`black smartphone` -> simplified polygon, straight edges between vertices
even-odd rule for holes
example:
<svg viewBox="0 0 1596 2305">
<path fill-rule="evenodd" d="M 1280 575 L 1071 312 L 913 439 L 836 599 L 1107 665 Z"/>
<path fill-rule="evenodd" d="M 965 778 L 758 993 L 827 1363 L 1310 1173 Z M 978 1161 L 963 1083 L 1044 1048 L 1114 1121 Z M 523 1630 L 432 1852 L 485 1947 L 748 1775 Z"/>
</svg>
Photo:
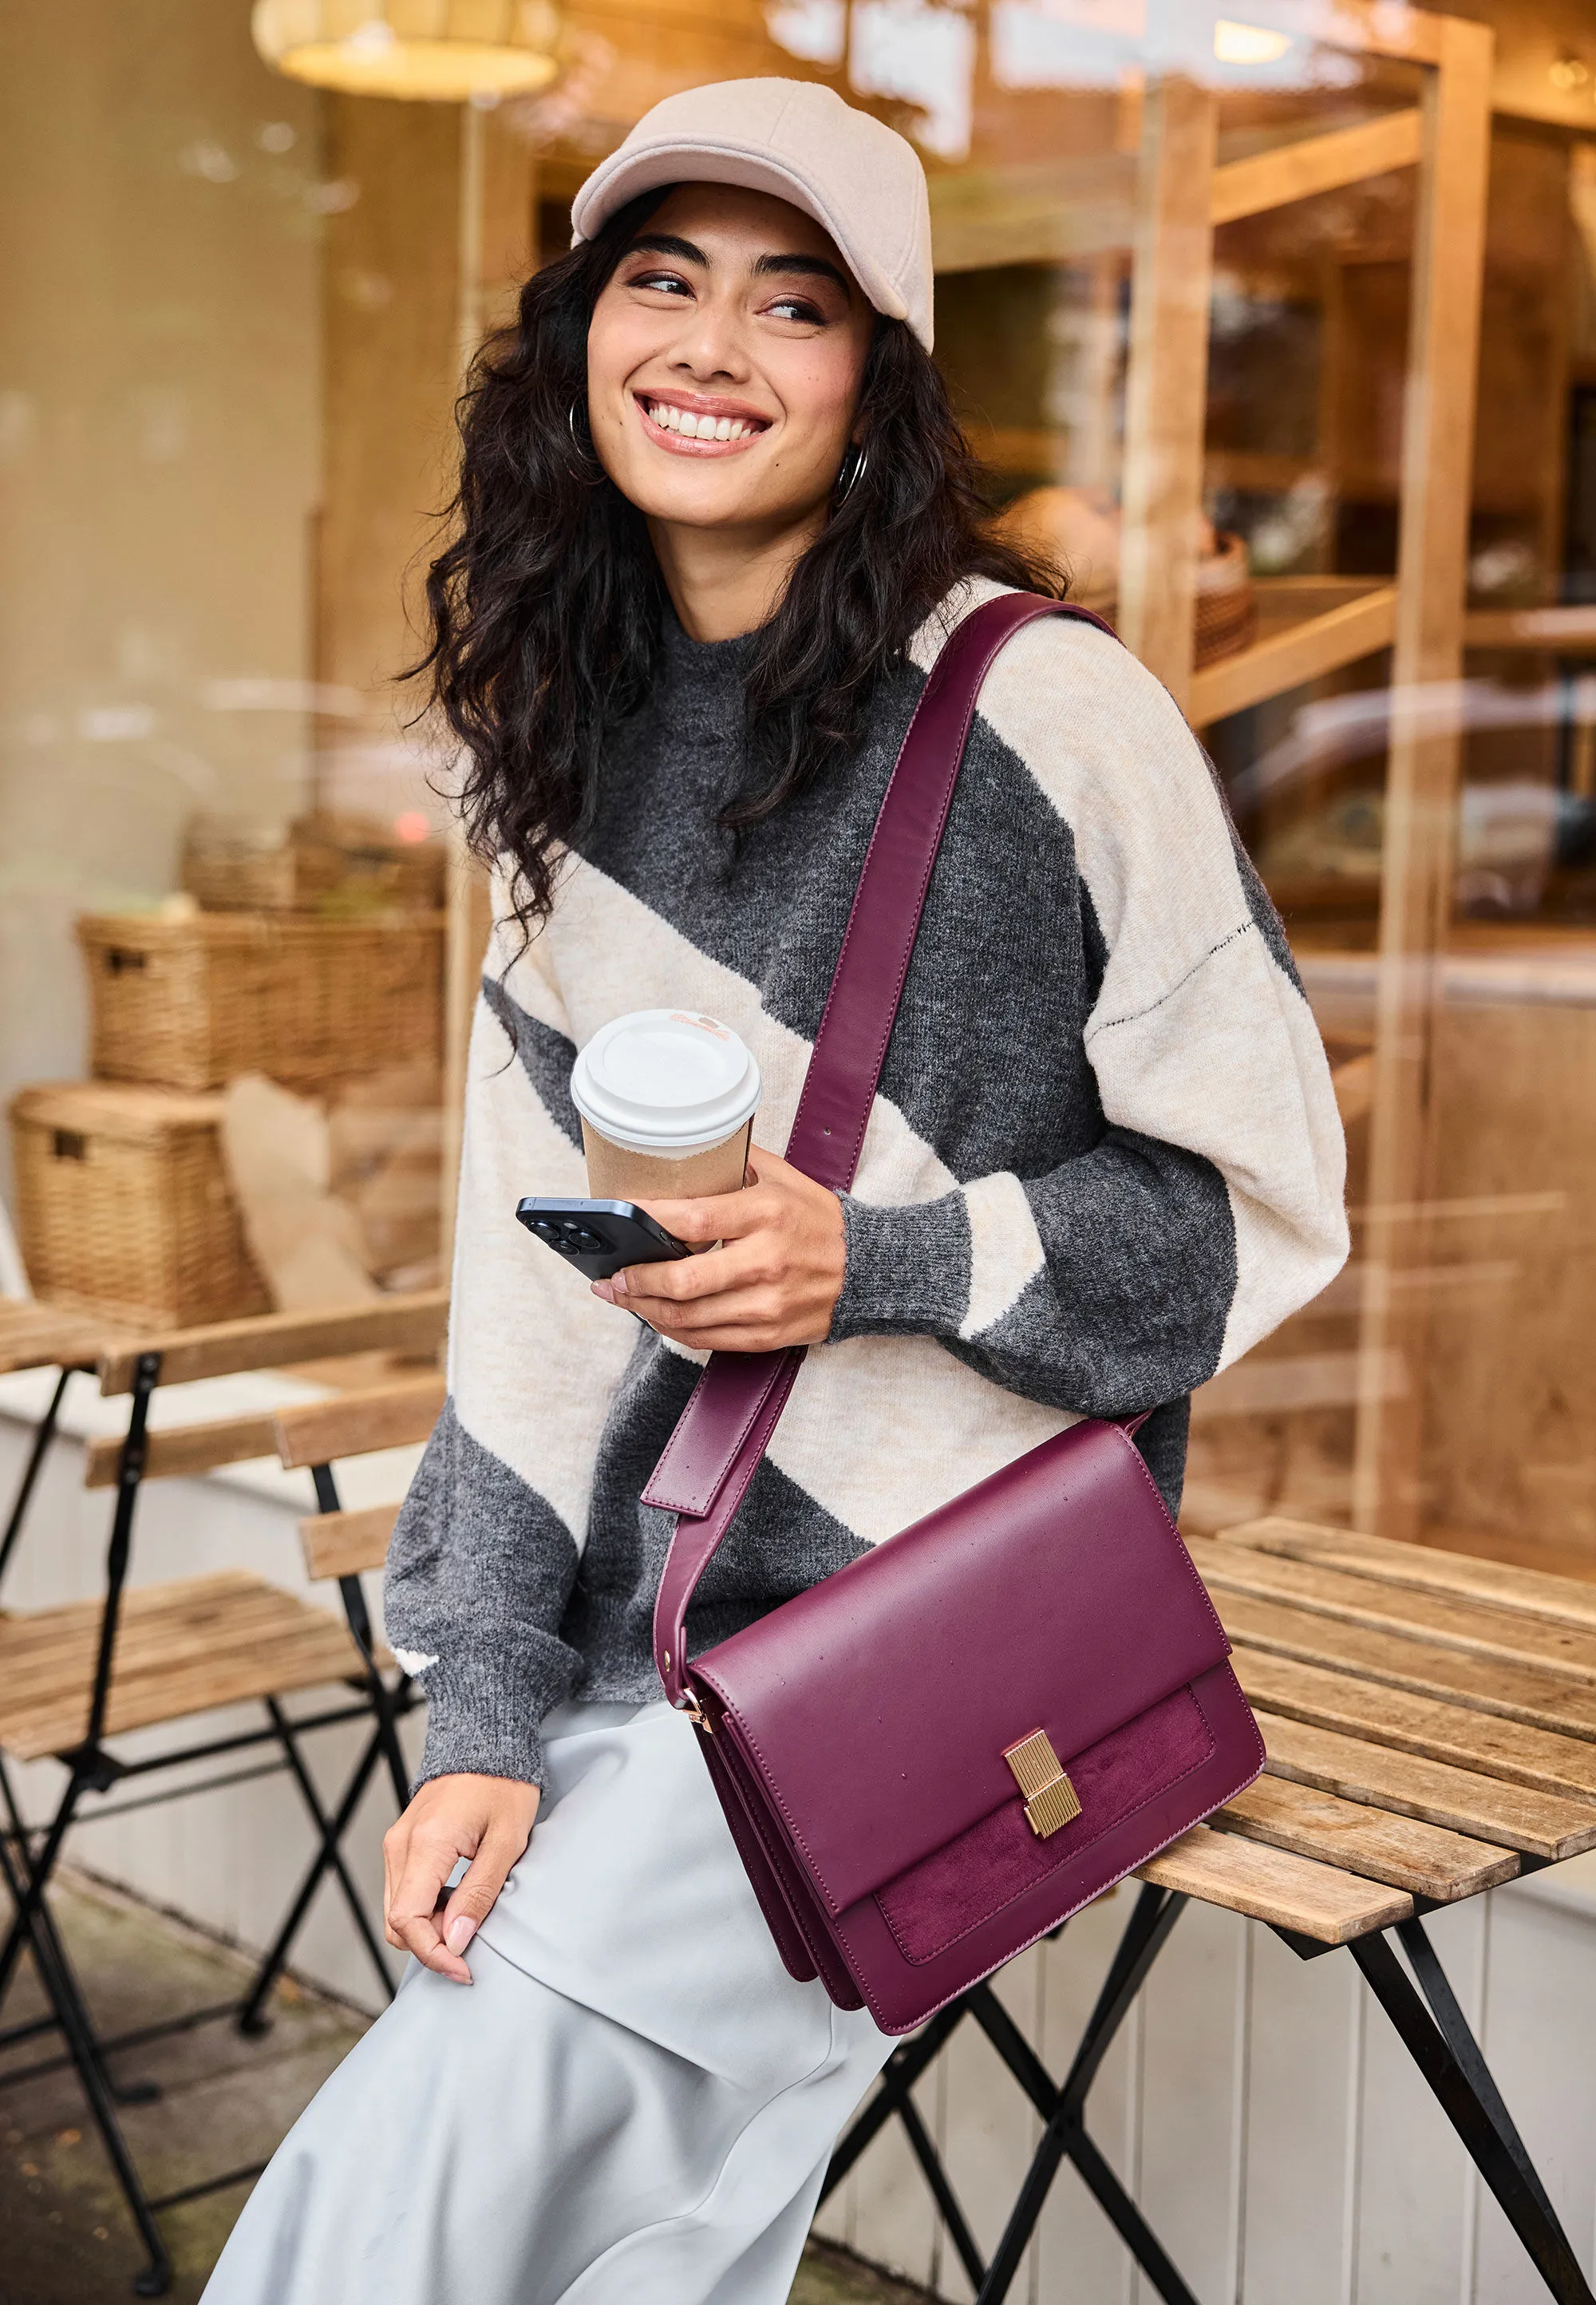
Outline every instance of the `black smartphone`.
<svg viewBox="0 0 1596 2305">
<path fill-rule="evenodd" d="M 690 1249 L 635 1204 L 620 1201 L 527 1196 L 519 1202 L 515 1215 L 523 1225 L 590 1280 L 607 1279 L 620 1270 L 640 1263 L 678 1259 L 691 1254 Z"/>
</svg>

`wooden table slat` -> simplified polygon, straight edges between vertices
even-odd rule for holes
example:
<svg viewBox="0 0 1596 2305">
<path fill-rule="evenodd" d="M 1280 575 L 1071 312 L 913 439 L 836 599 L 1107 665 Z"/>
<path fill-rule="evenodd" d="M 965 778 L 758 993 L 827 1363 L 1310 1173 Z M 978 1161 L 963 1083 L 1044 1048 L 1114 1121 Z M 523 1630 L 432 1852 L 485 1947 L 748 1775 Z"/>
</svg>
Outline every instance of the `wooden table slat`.
<svg viewBox="0 0 1596 2305">
<path fill-rule="evenodd" d="M 1237 1647 L 1232 1660 L 1249 1702 L 1268 1711 L 1541 1791 L 1596 1805 L 1596 1746 L 1456 1705 L 1261 1652 Z"/>
<path fill-rule="evenodd" d="M 1307 1611 L 1257 1600 L 1247 1595 L 1216 1589 L 1213 1596 L 1227 1634 L 1236 1645 L 1287 1657 L 1357 1679 L 1411 1691 L 1570 1737 L 1596 1741 L 1596 1688 L 1540 1667 L 1512 1665 L 1466 1655 L 1454 1649 L 1343 1623 Z"/>
<path fill-rule="evenodd" d="M 1234 1543 L 1193 1537 L 1188 1547 L 1210 1591 L 1244 1593 L 1354 1625 L 1427 1641 L 1472 1656 L 1553 1670 L 1596 1687 L 1596 1632 L 1566 1623 L 1556 1624 L 1484 1603 L 1397 1586 L 1368 1575 Z"/>
<path fill-rule="evenodd" d="M 1268 1772 L 1359 1803 L 1444 1827 L 1449 1831 L 1549 1860 L 1560 1860 L 1596 1846 L 1596 1809 L 1587 1804 L 1532 1790 L 1261 1710 L 1258 1716 L 1268 1750 Z"/>
<path fill-rule="evenodd" d="M 1335 1946 L 1411 1917 L 1413 1908 L 1410 1894 L 1240 1836 L 1200 1825 L 1138 1870 L 1138 1877 L 1155 1885 L 1181 1892 Z"/>
<path fill-rule="evenodd" d="M 1266 1774 L 1209 1820 L 1215 1826 L 1442 1903 L 1464 1899 L 1514 1877 L 1519 1870 L 1518 1854 L 1409 1817 L 1370 1807 L 1280 1777 Z"/>
<path fill-rule="evenodd" d="M 1403 1586 L 1473 1600 L 1541 1620 L 1596 1631 L 1596 1584 L 1507 1563 L 1273 1515 L 1218 1530 L 1218 1540 L 1345 1569 Z"/>
</svg>

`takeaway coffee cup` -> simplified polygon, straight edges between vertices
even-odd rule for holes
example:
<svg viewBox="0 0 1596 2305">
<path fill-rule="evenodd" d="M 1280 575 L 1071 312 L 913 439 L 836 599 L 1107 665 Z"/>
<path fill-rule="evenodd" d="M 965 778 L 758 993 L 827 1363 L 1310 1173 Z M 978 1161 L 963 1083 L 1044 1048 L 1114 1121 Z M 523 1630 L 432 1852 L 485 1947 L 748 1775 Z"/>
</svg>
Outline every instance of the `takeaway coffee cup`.
<svg viewBox="0 0 1596 2305">
<path fill-rule="evenodd" d="M 756 1059 L 734 1033 L 711 1017 L 680 1010 L 655 1009 L 624 1015 L 601 1028 L 580 1052 L 573 1071 L 570 1092 L 582 1121 L 590 1193 L 597 1198 L 639 1200 L 706 1196 L 737 1190 L 743 1182 L 752 1118 L 761 1094 Z"/>
</svg>

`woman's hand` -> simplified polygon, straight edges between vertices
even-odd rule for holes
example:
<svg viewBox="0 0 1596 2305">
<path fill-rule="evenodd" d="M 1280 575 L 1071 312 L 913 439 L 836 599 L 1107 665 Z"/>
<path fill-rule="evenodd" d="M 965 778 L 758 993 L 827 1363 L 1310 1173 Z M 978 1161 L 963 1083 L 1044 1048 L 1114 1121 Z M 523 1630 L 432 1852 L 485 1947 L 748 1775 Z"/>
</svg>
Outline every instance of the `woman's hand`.
<svg viewBox="0 0 1596 2305">
<path fill-rule="evenodd" d="M 429 1969 L 466 1985 L 473 1980 L 462 1955 L 480 1922 L 489 1913 L 512 1868 L 528 1845 L 539 1799 L 539 1788 L 518 1781 L 479 1774 L 438 1776 L 423 1785 L 384 1838 L 386 1935 L 391 1946 L 412 1952 Z M 443 1886 L 461 1858 L 471 1858 L 469 1869 L 445 1902 Z"/>
<path fill-rule="evenodd" d="M 841 1204 L 836 1195 L 774 1154 L 756 1148 L 749 1162 L 750 1183 L 741 1191 L 714 1197 L 642 1203 L 655 1221 L 685 1243 L 723 1243 L 692 1258 L 636 1265 L 593 1285 L 594 1294 L 638 1314 L 654 1329 L 685 1347 L 749 1353 L 821 1342 L 828 1335 L 845 1272 L 845 1238 Z"/>
</svg>

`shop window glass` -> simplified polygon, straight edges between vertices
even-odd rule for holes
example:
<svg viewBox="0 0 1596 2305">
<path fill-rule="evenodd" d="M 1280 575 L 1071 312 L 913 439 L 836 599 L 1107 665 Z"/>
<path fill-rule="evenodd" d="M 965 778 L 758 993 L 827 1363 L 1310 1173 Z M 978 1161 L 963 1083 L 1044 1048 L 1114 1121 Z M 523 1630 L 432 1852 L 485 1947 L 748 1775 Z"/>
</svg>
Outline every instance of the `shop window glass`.
<svg viewBox="0 0 1596 2305">
<path fill-rule="evenodd" d="M 1165 0 L 744 0 L 707 14 L 674 3 L 573 9 L 561 78 L 495 110 L 317 93 L 273 73 L 250 46 L 247 0 L 173 0 L 155 14 L 78 1 L 17 14 L 6 31 L 0 566 L 0 1070 L 6 1090 L 82 1072 L 89 1038 L 73 916 L 167 906 L 200 868 L 269 875 L 285 826 L 312 815 L 368 826 L 324 871 L 359 905 L 401 851 L 441 838 L 444 818 L 396 675 L 413 649 L 415 583 L 448 482 L 450 411 L 464 351 L 503 311 L 525 267 L 561 251 L 574 185 L 651 101 L 695 78 L 816 73 L 915 136 L 931 176 L 941 362 L 990 477 L 992 514 L 1062 550 L 1081 598 L 1115 616 L 1201 726 L 1244 840 L 1281 911 L 1334 1067 L 1349 1133 L 1354 1261 L 1320 1301 L 1197 1398 L 1186 1510 L 1200 1529 L 1279 1511 L 1596 1573 L 1596 1275 L 1590 1154 L 1596 1112 L 1596 39 L 1559 47 L 1535 9 L 1470 5 L 1496 26 L 1495 104 L 1473 187 L 1455 173 L 1429 217 L 1421 185 L 1443 18 L 1399 7 L 1269 7 L 1234 17 Z M 1415 364 L 1426 266 L 1456 264 L 1481 197 L 1475 433 L 1456 547 L 1415 542 Z M 1149 348 L 1182 343 L 1178 264 L 1150 339 L 1145 294 L 1159 229 L 1206 230 L 1177 197 L 1159 225 L 1155 171 L 1210 134 L 1213 157 L 1186 166 L 1191 200 L 1217 201 L 1187 445 L 1176 363 L 1139 402 Z M 1431 636 L 1459 617 L 1454 661 Z"/>
</svg>

